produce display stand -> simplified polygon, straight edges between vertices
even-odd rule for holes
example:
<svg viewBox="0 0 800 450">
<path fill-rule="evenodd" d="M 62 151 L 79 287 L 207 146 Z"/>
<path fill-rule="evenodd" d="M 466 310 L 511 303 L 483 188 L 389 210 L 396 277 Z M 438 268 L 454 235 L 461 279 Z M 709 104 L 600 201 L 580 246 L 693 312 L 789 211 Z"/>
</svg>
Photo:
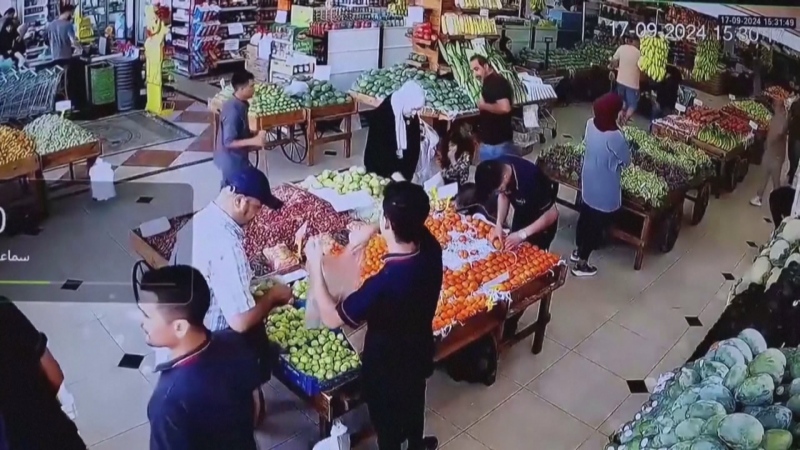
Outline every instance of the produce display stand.
<svg viewBox="0 0 800 450">
<path fill-rule="evenodd" d="M 39 157 L 34 154 L 0 166 L 0 182 L 6 182 L 14 180 L 22 180 L 23 182 L 34 181 L 34 194 L 36 206 L 42 216 L 48 215 L 48 205 L 46 188 L 46 184 L 40 170 Z"/>
<path fill-rule="evenodd" d="M 534 335 L 532 353 L 539 354 L 542 349 L 546 327 L 550 319 L 550 308 L 553 292 L 563 285 L 567 274 L 566 265 L 557 265 L 551 273 L 530 281 L 512 293 L 510 304 L 500 304 L 488 312 L 474 316 L 462 324 L 457 325 L 442 339 L 437 343 L 434 360 L 438 363 L 474 342 L 486 336 L 491 336 L 496 356 L 524 338 Z M 311 407 L 319 416 L 318 426 L 321 437 L 327 436 L 330 432 L 333 421 L 358 407 L 363 403 L 360 378 L 354 379 L 332 389 L 313 396 L 307 395 L 278 373 L 274 376 Z M 506 318 L 522 312 L 539 302 L 539 313 L 537 321 L 508 338 L 503 340 L 503 326 Z M 355 436 L 356 441 L 370 435 L 370 429 Z M 494 374 L 488 374 L 484 384 L 493 384 Z"/>
<path fill-rule="evenodd" d="M 74 164 L 82 161 L 86 161 L 87 167 L 87 173 L 97 159 L 102 153 L 102 147 L 100 141 L 95 141 L 84 144 L 68 148 L 55 152 L 40 156 L 40 170 L 44 171 L 68 165 L 71 179 L 74 179 Z"/>
<path fill-rule="evenodd" d="M 609 230 L 610 236 L 636 247 L 634 270 L 640 270 L 643 263 L 645 248 L 654 245 L 663 253 L 668 253 L 673 249 L 679 235 L 682 226 L 684 211 L 683 205 L 688 190 L 699 188 L 699 192 L 708 192 L 707 183 L 699 180 L 688 185 L 683 189 L 669 192 L 662 207 L 656 208 L 649 207 L 639 200 L 624 196 L 622 207 L 615 215 L 614 222 Z M 545 174 L 553 180 L 564 186 L 571 188 L 577 192 L 574 203 L 558 197 L 557 203 L 577 211 L 581 205 L 581 191 L 579 182 L 567 179 L 555 171 L 544 168 Z M 700 198 L 695 203 L 695 208 L 704 214 L 708 201 L 709 196 L 705 194 L 704 199 Z M 693 217 L 698 214 L 702 219 L 702 214 L 693 212 Z"/>
<path fill-rule="evenodd" d="M 307 138 L 308 154 L 306 158 L 306 162 L 308 166 L 314 165 L 314 151 L 316 146 L 328 143 L 341 141 L 343 142 L 345 158 L 349 159 L 351 155 L 352 135 L 352 116 L 357 112 L 357 106 L 355 100 L 345 104 L 314 108 L 307 110 Z M 342 131 L 331 135 L 325 136 L 317 132 L 317 126 L 318 122 L 332 121 L 342 120 Z"/>
</svg>

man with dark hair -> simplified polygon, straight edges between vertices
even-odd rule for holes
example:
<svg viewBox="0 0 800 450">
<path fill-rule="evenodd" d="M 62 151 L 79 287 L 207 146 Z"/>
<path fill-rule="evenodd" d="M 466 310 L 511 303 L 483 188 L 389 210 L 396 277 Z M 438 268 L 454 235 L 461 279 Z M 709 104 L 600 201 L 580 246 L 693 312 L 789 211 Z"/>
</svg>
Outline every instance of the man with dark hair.
<svg viewBox="0 0 800 450">
<path fill-rule="evenodd" d="M 495 71 L 484 56 L 476 54 L 470 60 L 470 65 L 475 76 L 482 81 L 481 97 L 478 103 L 479 112 L 478 127 L 478 135 L 480 143 L 479 152 L 480 160 L 485 161 L 504 155 L 513 153 L 512 105 L 513 99 L 513 91 L 508 81 Z"/>
<path fill-rule="evenodd" d="M 384 189 L 383 212 L 378 229 L 388 248 L 384 267 L 375 275 L 365 281 L 361 287 L 338 304 L 329 291 L 322 273 L 322 244 L 314 238 L 305 246 L 311 285 L 311 294 L 318 304 L 322 322 L 331 329 L 346 325 L 355 328 L 366 322 L 367 330 L 362 356 L 364 396 L 381 450 L 399 450 L 406 441 L 409 450 L 429 450 L 439 447 L 436 437 L 423 437 L 424 427 L 426 379 L 432 375 L 435 351 L 432 324 L 442 284 L 443 271 L 441 247 L 424 224 L 430 210 L 429 198 L 421 186 L 404 181 L 391 183 Z"/>
<path fill-rule="evenodd" d="M 257 450 L 253 431 L 254 405 L 252 393 L 261 383 L 255 356 L 240 334 L 229 330 L 211 334 L 202 323 L 211 302 L 210 290 L 202 274 L 192 267 L 178 265 L 155 269 L 144 273 L 139 284 L 138 304 L 143 316 L 141 325 L 149 346 L 169 349 L 171 360 L 156 367 L 160 375 L 148 405 L 148 418 L 150 422 L 150 450 L 209 450 L 230 449 Z"/>
<path fill-rule="evenodd" d="M 76 38 L 73 20 L 73 14 L 76 6 L 70 4 L 65 4 L 61 6 L 60 15 L 46 26 L 46 34 L 54 64 L 63 66 L 67 64 L 71 61 L 73 54 L 73 49 L 81 50 L 81 48 Z"/>
<path fill-rule="evenodd" d="M 59 364 L 47 348 L 48 338 L 36 329 L 23 313 L 8 298 L 0 297 L 0 414 L 4 429 L 0 439 L 4 436 L 9 450 L 52 450 L 86 450 L 87 446 L 80 437 L 76 426 L 62 409 L 57 396 L 64 381 L 64 375 Z"/>
<path fill-rule="evenodd" d="M 251 165 L 249 159 L 249 152 L 262 147 L 266 138 L 266 133 L 263 129 L 254 135 L 250 130 L 248 117 L 249 101 L 254 96 L 255 84 L 253 73 L 245 71 L 234 72 L 231 81 L 234 91 L 233 97 L 226 101 L 220 109 L 220 129 L 214 154 L 214 163 L 222 170 L 223 184 L 232 173 Z"/>
</svg>

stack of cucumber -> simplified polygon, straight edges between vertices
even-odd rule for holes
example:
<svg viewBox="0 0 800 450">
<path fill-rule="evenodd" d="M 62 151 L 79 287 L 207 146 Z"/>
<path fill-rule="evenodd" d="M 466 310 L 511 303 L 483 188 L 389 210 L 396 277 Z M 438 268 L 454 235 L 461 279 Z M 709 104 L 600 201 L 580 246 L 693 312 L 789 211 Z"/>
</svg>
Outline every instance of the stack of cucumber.
<svg viewBox="0 0 800 450">
<path fill-rule="evenodd" d="M 439 46 L 444 57 L 453 72 L 455 80 L 464 88 L 475 102 L 481 97 L 481 84 L 472 73 L 469 60 L 472 54 L 477 53 L 486 57 L 492 68 L 509 82 L 514 94 L 514 104 L 523 104 L 529 101 L 529 97 L 516 72 L 510 68 L 500 55 L 490 48 L 486 47 L 476 48 L 469 44 L 458 41 L 448 42 L 449 43 L 440 42 Z"/>
</svg>

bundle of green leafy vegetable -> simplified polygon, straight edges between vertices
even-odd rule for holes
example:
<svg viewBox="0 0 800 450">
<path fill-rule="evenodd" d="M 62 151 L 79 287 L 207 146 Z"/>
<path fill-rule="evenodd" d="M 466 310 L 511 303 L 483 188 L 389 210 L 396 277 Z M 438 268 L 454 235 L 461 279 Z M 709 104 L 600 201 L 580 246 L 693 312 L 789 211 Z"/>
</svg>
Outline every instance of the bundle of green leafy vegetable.
<svg viewBox="0 0 800 450">
<path fill-rule="evenodd" d="M 687 186 L 694 177 L 697 170 L 696 163 L 690 159 L 668 151 L 661 141 L 644 130 L 628 126 L 623 128 L 626 139 L 633 144 L 632 159 L 633 164 L 659 175 L 665 180 L 671 189 L 675 190 Z"/>
<path fill-rule="evenodd" d="M 646 205 L 655 208 L 663 205 L 669 192 L 669 187 L 664 179 L 652 172 L 633 164 L 624 168 L 622 172 L 621 185 L 624 196 L 641 201 Z M 569 181 L 579 182 L 585 150 L 585 146 L 580 143 L 555 144 L 541 154 L 538 161 L 547 171 Z"/>
<path fill-rule="evenodd" d="M 760 332 L 751 328 L 743 330 L 736 336 L 717 343 L 705 356 L 661 377 L 653 393 L 632 420 L 621 427 L 606 446 L 606 450 L 666 449 L 671 450 L 789 450 L 800 435 L 800 352 L 794 347 L 770 348 Z"/>
</svg>

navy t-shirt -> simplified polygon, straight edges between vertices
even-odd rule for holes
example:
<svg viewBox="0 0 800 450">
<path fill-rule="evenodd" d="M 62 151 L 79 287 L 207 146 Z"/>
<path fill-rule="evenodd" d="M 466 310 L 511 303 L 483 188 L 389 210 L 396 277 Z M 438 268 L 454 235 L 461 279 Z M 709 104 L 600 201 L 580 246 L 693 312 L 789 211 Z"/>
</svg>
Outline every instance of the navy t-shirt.
<svg viewBox="0 0 800 450">
<path fill-rule="evenodd" d="M 547 177 L 535 163 L 520 157 L 507 155 L 500 157 L 497 160 L 512 167 L 514 175 L 508 196 L 511 204 L 514 208 L 514 217 L 512 225 L 512 231 L 517 231 L 531 224 L 552 208 L 556 201 L 558 192 L 558 184 Z"/>
<path fill-rule="evenodd" d="M 442 284 L 443 270 L 441 246 L 427 229 L 416 253 L 407 254 L 386 254 L 383 268 L 337 306 L 337 310 L 344 323 L 354 328 L 365 322 L 368 326 L 362 355 L 363 371 L 366 381 L 386 379 L 396 376 L 416 376 L 429 377 L 433 370 L 434 344 L 432 325 Z"/>
<path fill-rule="evenodd" d="M 226 449 L 257 450 L 253 432 L 254 411 L 253 392 L 260 384 L 260 380 L 257 359 L 243 336 L 230 329 L 210 334 L 210 339 L 202 346 L 188 355 L 157 367 L 160 377 L 149 402 L 148 413 L 151 429 L 150 450 L 215 450 Z"/>
</svg>

